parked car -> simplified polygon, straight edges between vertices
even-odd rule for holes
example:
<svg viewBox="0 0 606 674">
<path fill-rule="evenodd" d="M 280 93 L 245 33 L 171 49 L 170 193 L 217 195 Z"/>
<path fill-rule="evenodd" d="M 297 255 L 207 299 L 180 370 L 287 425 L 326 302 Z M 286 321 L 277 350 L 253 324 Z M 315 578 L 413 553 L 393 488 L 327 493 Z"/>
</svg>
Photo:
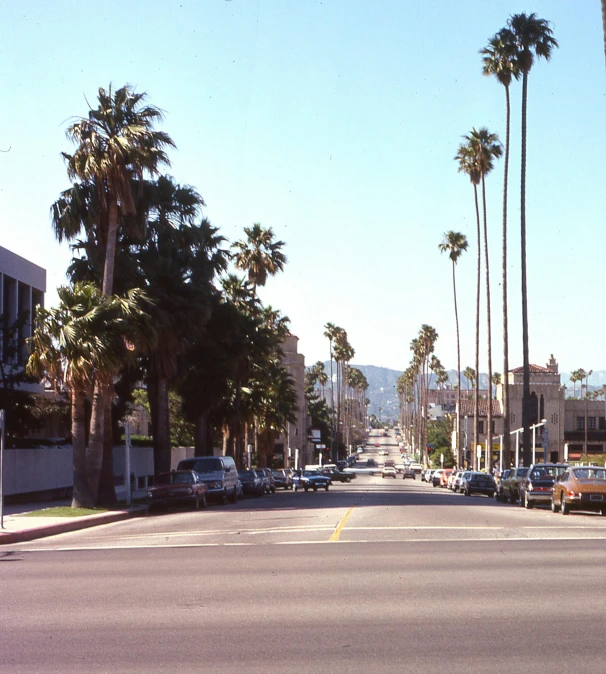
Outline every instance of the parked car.
<svg viewBox="0 0 606 674">
<path fill-rule="evenodd" d="M 416 475 L 415 471 L 411 468 L 409 467 L 405 467 L 402 471 L 403 479 L 411 479 L 415 480 L 416 479 Z"/>
<path fill-rule="evenodd" d="M 294 478 L 294 490 L 304 489 L 306 492 L 310 490 L 317 491 L 320 487 L 328 491 L 332 480 L 327 476 L 323 475 L 317 471 L 311 471 L 305 470 L 295 474 Z"/>
<path fill-rule="evenodd" d="M 528 471 L 527 467 L 512 468 L 507 478 L 502 480 L 501 494 L 503 502 L 517 503 L 520 499 L 520 484 L 525 478 Z"/>
<path fill-rule="evenodd" d="M 594 466 L 577 466 L 567 468 L 559 478 L 554 482 L 551 497 L 551 507 L 553 512 L 561 511 L 565 515 L 573 510 L 588 511 L 599 511 L 602 515 L 606 515 L 606 468 Z"/>
<path fill-rule="evenodd" d="M 193 470 L 204 483 L 208 485 L 208 498 L 218 500 L 224 504 L 230 500 L 235 503 L 238 497 L 238 476 L 236 466 L 233 458 L 229 456 L 205 456 L 180 460 L 176 470 Z"/>
<path fill-rule="evenodd" d="M 281 488 L 285 490 L 293 489 L 293 482 L 291 474 L 284 469 L 272 469 L 272 475 L 276 489 Z"/>
<path fill-rule="evenodd" d="M 397 478 L 397 474 L 394 466 L 384 466 L 381 474 L 382 478 L 389 477 Z"/>
<path fill-rule="evenodd" d="M 451 483 L 451 490 L 456 493 L 460 490 L 461 484 L 461 479 L 465 471 L 457 471 L 453 473 Z"/>
<path fill-rule="evenodd" d="M 434 487 L 436 487 L 440 486 L 440 482 L 442 473 L 443 473 L 443 469 L 438 469 L 433 471 L 433 473 L 431 477 L 431 482 Z"/>
<path fill-rule="evenodd" d="M 440 477 L 440 481 L 439 486 L 442 487 L 447 487 L 448 485 L 448 481 L 453 472 L 453 469 L 444 469 Z"/>
<path fill-rule="evenodd" d="M 493 497 L 495 492 L 495 481 L 491 474 L 480 472 L 471 472 L 464 482 L 464 492 L 466 496 L 478 493 L 484 494 L 489 497 Z"/>
<path fill-rule="evenodd" d="M 433 474 L 435 471 L 435 469 L 426 469 L 423 475 L 422 479 L 427 482 L 430 483 L 432 482 L 432 478 Z"/>
<path fill-rule="evenodd" d="M 264 482 L 262 477 L 259 476 L 255 470 L 243 470 L 238 472 L 238 476 L 242 486 L 242 492 L 244 496 L 262 496 L 265 492 Z"/>
<path fill-rule="evenodd" d="M 157 508 L 184 504 L 197 509 L 206 507 L 209 488 L 193 470 L 179 470 L 169 473 L 159 474 L 154 481 L 154 485 L 147 490 L 147 503 L 150 511 Z"/>
<path fill-rule="evenodd" d="M 463 471 L 463 472 L 460 478 L 460 482 L 458 491 L 461 493 L 464 493 L 466 484 L 468 479 L 470 479 L 474 471 L 468 471 L 470 470 L 466 471 Z"/>
<path fill-rule="evenodd" d="M 556 479 L 562 475 L 568 466 L 565 464 L 531 464 L 525 478 L 520 484 L 520 505 L 528 509 L 539 503 L 550 504 L 552 500 L 552 488 Z"/>
<path fill-rule="evenodd" d="M 495 493 L 495 499 L 500 502 L 505 500 L 503 494 L 503 482 L 508 478 L 510 473 L 511 473 L 511 469 L 505 469 L 499 476 L 495 478 L 495 486 L 496 484 Z"/>
<path fill-rule="evenodd" d="M 265 494 L 275 493 L 276 489 L 276 485 L 273 477 L 271 469 L 267 468 L 261 468 L 257 467 L 255 469 L 258 475 L 262 478 L 264 484 Z"/>
</svg>

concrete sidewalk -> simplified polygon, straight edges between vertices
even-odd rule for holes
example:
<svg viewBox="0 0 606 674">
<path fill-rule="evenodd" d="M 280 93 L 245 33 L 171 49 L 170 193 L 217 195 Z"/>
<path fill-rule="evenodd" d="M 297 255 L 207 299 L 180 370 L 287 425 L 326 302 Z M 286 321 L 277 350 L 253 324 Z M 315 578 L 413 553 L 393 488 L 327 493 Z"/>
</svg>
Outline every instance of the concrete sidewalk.
<svg viewBox="0 0 606 674">
<path fill-rule="evenodd" d="M 116 510 L 89 515 L 72 517 L 58 517 L 36 516 L 32 513 L 49 508 L 70 505 L 69 501 L 31 504 L 15 506 L 5 506 L 3 510 L 3 522 L 4 528 L 0 528 L 0 546 L 15 543 L 32 540 L 49 536 L 119 521 L 139 516 L 147 511 L 146 506 L 136 506 L 122 510 Z"/>
</svg>

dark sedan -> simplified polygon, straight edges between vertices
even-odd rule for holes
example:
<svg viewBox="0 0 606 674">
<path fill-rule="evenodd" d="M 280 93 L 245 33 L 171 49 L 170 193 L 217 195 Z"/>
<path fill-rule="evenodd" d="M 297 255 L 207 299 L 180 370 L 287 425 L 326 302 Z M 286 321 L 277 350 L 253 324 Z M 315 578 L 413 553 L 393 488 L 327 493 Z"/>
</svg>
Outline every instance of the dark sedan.
<svg viewBox="0 0 606 674">
<path fill-rule="evenodd" d="M 323 475 L 330 477 L 332 482 L 343 482 L 348 483 L 355 477 L 355 473 L 348 472 L 344 472 L 339 470 L 330 468 L 331 469 L 324 469 L 321 471 Z"/>
<path fill-rule="evenodd" d="M 466 479 L 464 485 L 464 492 L 467 497 L 473 494 L 484 494 L 489 497 L 494 497 L 496 486 L 493 478 L 490 474 L 481 472 L 472 472 Z"/>
<path fill-rule="evenodd" d="M 238 472 L 238 477 L 242 485 L 242 492 L 244 496 L 262 496 L 265 492 L 265 486 L 262 476 L 261 478 L 255 470 L 242 470 Z"/>
<path fill-rule="evenodd" d="M 295 474 L 294 479 L 294 488 L 296 492 L 300 489 L 304 489 L 306 492 L 310 490 L 317 491 L 320 487 L 328 491 L 331 483 L 330 477 L 323 475 L 317 471 L 311 471 L 305 470 Z"/>
<path fill-rule="evenodd" d="M 520 505 L 528 509 L 533 507 L 536 504 L 550 504 L 552 500 L 552 488 L 555 482 L 567 469 L 567 464 L 546 464 L 544 463 L 531 465 L 523 482 L 520 483 Z"/>
<path fill-rule="evenodd" d="M 207 503 L 208 486 L 202 482 L 196 472 L 183 470 L 159 475 L 155 478 L 155 485 L 149 488 L 147 492 L 147 502 L 150 511 L 156 508 L 180 505 L 186 505 L 197 508 L 205 508 Z"/>
</svg>

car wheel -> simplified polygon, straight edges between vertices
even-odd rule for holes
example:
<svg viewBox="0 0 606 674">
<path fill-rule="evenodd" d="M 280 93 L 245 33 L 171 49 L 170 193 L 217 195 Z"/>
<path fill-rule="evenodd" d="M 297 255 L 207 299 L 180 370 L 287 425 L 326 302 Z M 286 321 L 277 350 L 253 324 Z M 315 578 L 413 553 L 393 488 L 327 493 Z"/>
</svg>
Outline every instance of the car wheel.
<svg viewBox="0 0 606 674">
<path fill-rule="evenodd" d="M 521 492 L 518 494 L 518 498 L 517 503 L 520 507 L 524 507 L 524 498 Z"/>
<path fill-rule="evenodd" d="M 471 493 L 468 488 L 465 488 L 464 492 L 465 496 L 470 496 L 471 494 Z"/>
<path fill-rule="evenodd" d="M 329 486 L 327 483 L 325 486 L 325 491 L 328 491 L 329 490 Z"/>
<path fill-rule="evenodd" d="M 527 509 L 532 509 L 534 505 L 532 501 L 530 500 L 527 492 L 525 492 L 524 497 L 524 507 Z"/>
<path fill-rule="evenodd" d="M 559 506 L 555 501 L 552 495 L 551 505 L 551 509 L 553 513 L 558 513 L 559 511 Z"/>
<path fill-rule="evenodd" d="M 313 491 L 316 492 L 317 492 L 318 487 L 316 486 L 318 485 L 313 485 Z"/>
<path fill-rule="evenodd" d="M 198 500 L 198 508 L 201 509 L 206 509 L 207 507 L 207 499 L 206 495 L 204 495 L 199 499 Z"/>
<path fill-rule="evenodd" d="M 515 496 L 514 495 L 512 491 L 509 496 L 509 501 L 511 504 L 515 504 L 516 502 Z"/>
<path fill-rule="evenodd" d="M 305 492 L 307 493 L 309 491 L 309 487 L 305 487 Z"/>
<path fill-rule="evenodd" d="M 222 505 L 226 505 L 228 502 L 228 495 L 226 490 L 223 491 L 220 501 Z"/>
<path fill-rule="evenodd" d="M 606 509 L 601 509 L 600 511 L 600 515 L 602 516 L 606 516 Z"/>
<path fill-rule="evenodd" d="M 562 495 L 561 498 L 561 512 L 563 515 L 567 515 L 570 513 L 571 507 L 570 509 L 570 504 L 565 501 L 564 495 Z"/>
<path fill-rule="evenodd" d="M 231 496 L 231 502 L 235 504 L 237 502 L 238 498 L 237 488 L 235 485 Z"/>
</svg>

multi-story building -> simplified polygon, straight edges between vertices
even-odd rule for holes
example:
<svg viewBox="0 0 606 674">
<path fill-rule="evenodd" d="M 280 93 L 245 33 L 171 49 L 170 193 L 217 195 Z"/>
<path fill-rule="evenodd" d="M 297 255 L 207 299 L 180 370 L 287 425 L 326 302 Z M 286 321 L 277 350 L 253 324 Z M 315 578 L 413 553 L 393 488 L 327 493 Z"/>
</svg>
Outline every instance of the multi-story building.
<svg viewBox="0 0 606 674">
<path fill-rule="evenodd" d="M 557 362 L 552 354 L 546 366 L 530 365 L 530 414 L 532 453 L 532 461 L 569 461 L 579 460 L 582 454 L 596 455 L 606 453 L 606 428 L 605 401 L 566 399 L 566 388 L 561 382 Z M 523 448 L 522 425 L 523 368 L 512 369 L 508 374 L 510 403 L 510 430 L 513 461 L 522 461 Z M 502 414 L 503 384 L 498 384 L 496 398 L 493 402 L 493 458 L 498 462 L 503 423 Z M 461 442 L 464 447 L 473 443 L 473 400 L 463 400 L 462 404 L 461 425 Z M 485 428 L 487 406 L 485 398 L 480 404 L 480 429 Z M 480 442 L 485 442 L 485 433 L 481 432 Z M 465 433 L 468 427 L 467 445 Z"/>
<path fill-rule="evenodd" d="M 34 312 L 37 305 L 43 306 L 46 287 L 46 273 L 44 269 L 0 246 L 0 315 L 2 319 L 1 343 L 2 361 L 5 367 L 24 367 L 27 356 L 24 340 L 32 334 Z M 22 387 L 38 391 L 41 387 L 24 385 Z"/>
<path fill-rule="evenodd" d="M 296 420 L 294 424 L 287 424 L 286 433 L 281 433 L 274 443 L 274 450 L 272 464 L 276 466 L 293 467 L 298 456 L 298 467 L 312 461 L 308 431 L 307 410 L 304 389 L 305 367 L 305 358 L 303 354 L 298 353 L 298 337 L 292 334 L 287 336 L 282 345 L 283 356 L 282 363 L 293 380 L 297 399 L 297 409 Z"/>
</svg>

